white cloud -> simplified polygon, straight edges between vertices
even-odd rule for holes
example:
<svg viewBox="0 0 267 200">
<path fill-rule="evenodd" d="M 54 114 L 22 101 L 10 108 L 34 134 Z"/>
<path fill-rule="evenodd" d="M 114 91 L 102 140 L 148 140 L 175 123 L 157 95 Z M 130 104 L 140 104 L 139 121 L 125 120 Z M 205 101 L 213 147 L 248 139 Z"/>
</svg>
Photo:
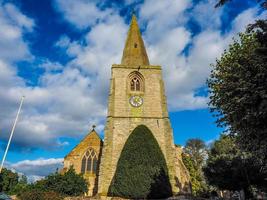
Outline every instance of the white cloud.
<svg viewBox="0 0 267 200">
<path fill-rule="evenodd" d="M 236 33 L 240 32 L 245 31 L 247 25 L 253 23 L 255 20 L 267 18 L 267 13 L 266 11 L 261 13 L 262 14 L 257 13 L 260 11 L 256 7 L 248 9 L 241 13 L 236 17 L 232 23 L 232 28 L 234 33 Z"/>
<path fill-rule="evenodd" d="M 24 31 L 34 31 L 34 21 L 21 13 L 18 9 L 11 4 L 0 6 L 0 25 L 5 28 L 0 30 L 0 115 L 1 139 L 7 140 L 17 109 L 21 95 L 26 95 L 25 102 L 14 137 L 13 144 L 28 150 L 35 148 L 61 148 L 68 143 L 58 140 L 62 137 L 79 137 L 87 133 L 92 124 L 98 125 L 97 130 L 102 132 L 106 114 L 111 64 L 120 62 L 128 26 L 115 8 L 109 9 L 99 9 L 94 2 L 84 1 L 56 0 L 57 7 L 63 14 L 64 18 L 78 28 L 84 28 L 92 26 L 90 30 L 83 29 L 84 35 L 80 40 L 71 40 L 67 35 L 63 35 L 55 45 L 65 51 L 73 59 L 63 67 L 60 63 L 46 60 L 39 66 L 46 70 L 40 78 L 37 86 L 27 86 L 26 81 L 17 75 L 17 69 L 12 62 L 27 59 L 34 57 L 29 50 L 28 44 L 23 39 Z M 257 18 L 257 7 L 243 12 L 232 22 L 232 29 L 227 33 L 223 35 L 220 30 L 220 13 L 203 13 L 202 9 L 211 7 L 211 1 L 206 1 L 193 8 L 191 1 L 164 1 L 148 0 L 141 4 L 139 21 L 144 29 L 143 35 L 147 45 L 148 54 L 152 64 L 161 64 L 162 66 L 170 111 L 190 109 L 198 109 L 207 107 L 207 97 L 197 92 L 199 88 L 203 87 L 211 69 L 210 66 L 228 45 L 235 33 L 243 29 L 246 22 Z M 189 7 L 195 13 L 195 17 L 202 28 L 201 32 L 195 35 L 185 26 L 192 15 L 188 14 Z M 216 26 L 210 26 L 206 23 L 209 17 L 216 22 Z"/>
<path fill-rule="evenodd" d="M 94 77 L 86 75 L 80 70 L 74 67 L 64 67 L 59 63 L 46 60 L 38 67 L 44 68 L 46 71 L 40 78 L 37 86 L 27 86 L 26 81 L 17 75 L 17 69 L 12 62 L 34 57 L 30 53 L 27 42 L 23 41 L 23 34 L 27 29 L 31 29 L 33 20 L 23 15 L 14 5 L 8 4 L 1 4 L 0 21 L 6 30 L 0 29 L 0 36 L 4 36 L 0 40 L 0 123 L 1 139 L 7 141 L 18 107 L 20 98 L 23 94 L 26 96 L 12 142 L 14 147 L 29 150 L 36 148 L 43 148 L 51 150 L 54 148 L 61 148 L 67 142 L 57 139 L 63 136 L 66 137 L 79 137 L 87 133 L 89 128 L 94 124 L 98 125 L 97 130 L 102 132 L 104 117 L 106 113 L 106 105 L 95 97 L 98 93 L 91 89 L 94 82 Z M 9 14 L 13 15 L 11 21 Z"/>
<path fill-rule="evenodd" d="M 123 48 L 127 32 L 128 26 L 124 22 L 122 18 L 117 15 L 112 15 L 104 22 L 98 24 L 89 32 L 85 36 L 86 45 L 81 44 L 76 41 L 70 43 L 67 49 L 67 53 L 71 56 L 74 56 L 74 58 L 69 64 L 69 66 L 79 68 L 83 72 L 91 77 L 92 83 L 88 89 L 88 91 L 94 99 L 106 108 L 110 76 L 111 72 L 111 64 L 116 63 L 120 63 Z"/>
<path fill-rule="evenodd" d="M 111 12 L 111 10 L 101 10 L 97 7 L 95 2 L 91 1 L 83 0 L 74 0 L 76 1 L 70 0 L 55 0 L 56 4 L 55 5 L 60 12 L 62 12 L 64 17 L 70 22 L 78 28 L 82 29 L 94 25 L 99 21 L 101 21 L 105 19 Z"/>
<path fill-rule="evenodd" d="M 192 1 L 174 1 L 146 0 L 140 7 L 140 13 L 139 23 L 144 29 L 143 36 L 145 40 L 151 64 L 162 64 L 168 101 L 171 111 L 189 109 L 197 109 L 207 107 L 208 98 L 202 94 L 197 94 L 198 89 L 204 86 L 211 69 L 210 64 L 215 62 L 216 57 L 220 55 L 230 42 L 232 37 L 245 26 L 245 22 L 251 21 L 257 17 L 257 8 L 252 8 L 241 13 L 232 23 L 232 29 L 227 33 L 223 35 L 220 30 L 223 11 L 223 8 L 215 9 L 213 0 L 208 0 L 202 1 L 193 6 Z M 64 44 L 68 54 L 75 57 L 70 65 L 78 67 L 90 74 L 95 75 L 95 81 L 101 81 L 101 90 L 98 90 L 99 86 L 93 86 L 92 90 L 100 91 L 98 98 L 107 98 L 103 93 L 107 93 L 110 73 L 110 65 L 113 63 L 120 63 L 120 59 L 125 36 L 126 28 L 120 16 L 114 14 L 106 20 L 108 21 L 103 21 L 94 26 L 90 32 L 88 32 L 84 38 L 87 43 L 85 44 L 78 41 L 71 41 L 64 36 L 59 42 Z M 201 32 L 195 36 L 185 26 L 191 17 L 201 28 Z M 188 48 L 189 54 L 184 53 L 184 48 Z M 126 4 L 132 4 L 133 2 L 127 0 Z M 69 17 L 68 19 L 72 24 L 73 22 Z M 86 14 L 79 13 L 85 17 Z"/>
<path fill-rule="evenodd" d="M 56 140 L 61 136 L 68 137 L 85 135 L 92 124 L 97 124 L 100 131 L 103 129 L 103 119 L 106 113 L 106 107 L 94 97 L 94 91 L 89 90 L 92 84 L 90 78 L 81 74 L 81 72 L 77 69 L 65 68 L 63 72 L 54 74 L 46 73 L 40 81 L 40 86 L 32 87 L 28 87 L 23 84 L 20 86 L 13 85 L 11 81 L 17 77 L 15 76 L 11 76 L 5 85 L 10 84 L 9 87 L 0 87 L 0 92 L 1 100 L 0 109 L 6 111 L 0 114 L 1 117 L 0 124 L 2 131 L 7 134 L 1 134 L 1 137 L 7 139 L 15 114 L 17 110 L 19 98 L 22 94 L 26 96 L 19 122 L 12 142 L 19 146 L 26 148 L 37 148 L 39 147 L 48 149 L 60 147 L 63 145 Z"/>
<path fill-rule="evenodd" d="M 224 7 L 216 8 L 215 7 L 215 3 L 217 3 L 213 0 L 202 0 L 193 8 L 189 15 L 201 28 L 202 30 L 211 29 L 219 29 L 221 26 L 221 17 L 224 11 Z"/>
<path fill-rule="evenodd" d="M 0 7 L 0 28 L 1 26 L 0 33 L 0 59 L 8 61 L 15 61 L 25 59 L 29 59 L 31 58 L 31 54 L 27 45 L 23 40 L 23 33 L 26 31 L 31 31 L 34 26 L 34 21 L 21 13 L 18 10 L 14 5 L 8 3 L 6 4 L 1 4 Z"/>
<path fill-rule="evenodd" d="M 34 26 L 34 21 L 30 18 L 29 18 L 23 14 L 13 5 L 9 3 L 8 3 L 3 6 L 5 11 L 5 13 L 8 17 L 10 21 L 11 21 L 17 25 L 22 28 L 24 28 L 30 31 L 32 31 L 32 30 Z"/>
<path fill-rule="evenodd" d="M 61 70 L 65 67 L 63 65 L 58 62 L 53 62 L 55 63 L 48 61 L 50 60 L 47 60 L 45 61 L 39 66 L 49 72 L 50 71 L 56 71 Z"/>
<path fill-rule="evenodd" d="M 34 182 L 41 179 L 50 174 L 56 172 L 57 169 L 61 169 L 63 166 L 63 158 L 51 158 L 47 159 L 39 158 L 40 159 L 32 160 L 23 160 L 16 163 L 7 163 L 7 168 L 14 170 L 19 173 L 21 173 L 27 176 L 29 182 Z"/>
<path fill-rule="evenodd" d="M 165 1 L 157 0 L 146 0 L 140 9 L 140 16 L 141 22 L 143 21 L 148 24 L 147 25 L 146 30 L 144 35 L 148 41 L 147 42 L 155 43 L 153 42 L 155 42 L 163 36 L 168 33 L 168 31 L 178 26 L 183 24 L 189 19 L 185 17 L 185 10 L 189 8 L 191 5 L 191 0 L 163 0 Z"/>
<path fill-rule="evenodd" d="M 154 64 L 161 64 L 163 67 L 163 71 L 169 107 L 171 111 L 179 110 L 204 108 L 207 107 L 208 97 L 202 94 L 197 94 L 198 89 L 204 86 L 211 70 L 210 64 L 215 62 L 215 59 L 221 55 L 237 32 L 244 30 L 245 26 L 257 18 L 261 18 L 264 14 L 257 16 L 258 8 L 256 7 L 246 10 L 237 16 L 232 23 L 232 28 L 227 34 L 222 34 L 221 27 L 221 17 L 223 9 L 214 10 L 214 2 L 210 0 L 206 0 L 199 3 L 193 7 L 191 12 L 187 13 L 186 8 L 190 7 L 190 3 L 184 4 L 181 10 L 182 14 L 178 12 L 172 12 L 175 8 L 176 4 L 170 5 L 166 2 L 157 1 L 153 1 L 154 7 L 145 7 L 146 4 L 151 5 L 150 1 L 145 1 L 144 5 L 141 9 L 141 19 L 144 18 L 147 22 L 147 28 L 144 33 L 146 41 L 149 41 L 148 48 L 148 53 L 150 57 L 150 62 Z M 185 22 L 190 19 L 185 19 L 182 24 L 173 22 L 182 15 L 187 17 L 192 17 L 199 25 L 201 29 L 200 33 L 193 35 L 189 30 L 185 28 Z M 173 9 L 165 13 L 158 12 L 157 6 L 159 3 L 166 4 Z M 165 17 L 172 21 L 172 25 L 164 20 Z M 189 54 L 183 52 L 186 47 Z M 161 30 L 157 27 L 164 27 L 164 30 Z"/>
</svg>

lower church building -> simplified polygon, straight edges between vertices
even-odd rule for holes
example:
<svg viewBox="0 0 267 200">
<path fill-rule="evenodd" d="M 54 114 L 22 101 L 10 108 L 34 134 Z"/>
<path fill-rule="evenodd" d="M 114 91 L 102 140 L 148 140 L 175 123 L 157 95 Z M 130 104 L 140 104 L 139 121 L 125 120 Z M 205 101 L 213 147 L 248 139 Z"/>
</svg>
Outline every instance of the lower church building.
<svg viewBox="0 0 267 200">
<path fill-rule="evenodd" d="M 165 92 L 161 66 L 154 65 L 150 65 L 143 40 L 138 25 L 136 17 L 133 15 L 122 57 L 121 64 L 113 64 L 111 70 L 111 76 L 108 107 L 108 111 L 104 133 L 104 142 L 99 136 L 93 127 L 92 131 L 64 158 L 64 171 L 73 166 L 77 173 L 81 173 L 88 182 L 88 196 L 94 196 L 105 197 L 109 196 L 131 198 L 153 198 L 153 199 L 166 197 L 178 194 L 186 194 L 191 193 L 190 177 L 181 157 L 182 149 L 174 145 L 173 134 L 167 108 L 167 103 Z"/>
</svg>

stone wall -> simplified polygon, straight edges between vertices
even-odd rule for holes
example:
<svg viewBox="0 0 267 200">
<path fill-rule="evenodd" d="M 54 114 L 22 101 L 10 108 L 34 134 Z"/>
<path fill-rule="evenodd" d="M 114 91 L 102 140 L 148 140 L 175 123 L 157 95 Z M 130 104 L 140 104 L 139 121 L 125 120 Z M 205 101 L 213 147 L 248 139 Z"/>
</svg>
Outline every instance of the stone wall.
<svg viewBox="0 0 267 200">
<path fill-rule="evenodd" d="M 161 67 L 159 66 L 134 66 L 114 65 L 112 67 L 112 76 L 109 100 L 108 115 L 105 131 L 105 137 L 102 161 L 100 165 L 99 192 L 103 196 L 107 195 L 108 189 L 115 172 L 117 163 L 124 145 L 129 136 L 138 125 L 145 125 L 150 129 L 157 141 L 165 157 L 169 173 L 169 176 L 174 194 L 179 192 L 179 188 L 176 183 L 175 154 L 175 149 L 173 139 L 173 134 L 168 115 L 167 106 L 162 76 Z M 144 91 L 132 92 L 129 87 L 129 82 L 128 75 L 137 70 L 144 78 Z M 137 95 L 143 97 L 143 105 L 139 107 L 134 107 L 130 105 L 129 100 L 132 95 Z"/>
<path fill-rule="evenodd" d="M 81 172 L 82 160 L 85 153 L 89 148 L 92 148 L 97 153 L 98 161 L 98 167 L 97 172 L 96 174 L 87 172 L 83 175 L 86 180 L 87 180 L 88 184 L 88 196 L 92 196 L 96 194 L 98 189 L 97 187 L 98 185 L 98 181 L 99 163 L 101 159 L 102 147 L 103 143 L 97 133 L 93 130 L 64 158 L 64 165 L 63 172 L 64 172 L 70 168 L 72 165 L 76 172 L 76 173 L 80 174 Z"/>
<path fill-rule="evenodd" d="M 190 175 L 188 170 L 185 166 L 182 160 L 182 148 L 177 146 L 175 146 L 175 151 L 176 155 L 175 160 L 175 164 L 177 180 L 177 184 L 178 184 L 180 189 L 179 193 L 182 194 L 191 194 L 192 190 L 191 191 Z"/>
</svg>

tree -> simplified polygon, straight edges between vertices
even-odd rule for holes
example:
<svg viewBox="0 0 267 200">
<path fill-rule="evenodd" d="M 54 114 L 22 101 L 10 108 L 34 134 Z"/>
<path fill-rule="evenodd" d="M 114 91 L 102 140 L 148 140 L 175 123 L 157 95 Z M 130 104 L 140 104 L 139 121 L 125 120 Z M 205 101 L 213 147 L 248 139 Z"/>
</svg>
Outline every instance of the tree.
<svg viewBox="0 0 267 200">
<path fill-rule="evenodd" d="M 125 144 L 118 162 L 116 171 L 109 189 L 108 195 L 111 196 L 121 197 L 133 199 L 162 199 L 168 197 L 172 195 L 171 186 L 169 181 L 167 165 L 163 154 L 156 140 L 150 131 L 146 126 L 140 125 L 132 132 Z"/>
<path fill-rule="evenodd" d="M 219 0 L 215 6 L 215 7 L 219 7 L 222 6 L 228 2 L 233 1 L 231 0 Z M 255 0 L 260 3 L 262 7 L 266 9 L 267 7 L 267 0 Z"/>
<path fill-rule="evenodd" d="M 14 187 L 18 184 L 19 178 L 18 174 L 13 172 L 12 171 L 5 168 L 3 168 L 1 173 L 0 176 L 0 191 L 3 192 L 7 192 L 7 193 Z"/>
<path fill-rule="evenodd" d="M 237 136 L 237 141 L 239 146 L 243 151 L 251 153 L 254 157 L 254 163 L 258 165 L 261 170 L 258 173 L 262 174 L 266 179 L 267 165 L 267 107 L 267 64 L 266 47 L 267 43 L 266 36 L 266 22 L 261 21 L 262 24 L 254 24 L 252 28 L 245 33 L 240 33 L 240 40 L 236 40 L 230 45 L 229 50 L 225 51 L 220 59 L 217 60 L 211 73 L 208 83 L 211 95 L 209 105 L 217 118 L 217 126 L 226 127 L 231 134 Z M 256 26 L 256 31 L 253 30 Z"/>
<path fill-rule="evenodd" d="M 19 178 L 19 183 L 23 184 L 27 184 L 28 182 L 27 176 L 23 175 Z"/>
<path fill-rule="evenodd" d="M 48 199 L 53 199 L 53 196 L 56 200 L 56 197 L 60 199 L 65 196 L 77 196 L 82 195 L 88 191 L 87 184 L 86 180 L 84 179 L 82 175 L 76 174 L 76 173 L 72 166 L 68 171 L 63 174 L 57 173 L 57 172 L 47 176 L 45 179 L 40 180 L 35 183 L 27 185 L 27 187 L 22 189 L 23 190 L 19 191 L 19 196 L 24 199 L 30 198 L 34 200 L 41 199 L 39 200 Z M 39 194 L 40 198 L 34 198 L 35 194 Z"/>
<path fill-rule="evenodd" d="M 195 139 L 191 139 L 187 140 L 184 150 L 183 150 L 185 154 L 188 154 L 194 163 L 195 167 L 196 165 L 199 170 L 203 166 L 205 159 L 207 155 L 207 151 L 205 143 L 201 139 L 197 139 L 197 138 Z"/>
<path fill-rule="evenodd" d="M 202 196 L 207 190 L 207 185 L 206 185 L 202 170 L 203 165 L 205 161 L 205 159 L 207 155 L 207 151 L 205 143 L 202 140 L 198 139 L 189 139 L 186 143 L 186 144 L 183 150 L 182 156 L 183 162 L 187 168 L 189 172 L 191 179 L 192 191 L 193 195 L 198 196 Z"/>
<path fill-rule="evenodd" d="M 13 186 L 9 192 L 9 194 L 17 194 L 22 191 L 24 191 L 27 187 L 28 186 L 27 181 L 27 177 L 25 175 L 21 175 L 23 176 L 19 177 L 18 183 L 14 186 Z"/>
<path fill-rule="evenodd" d="M 68 171 L 63 174 L 57 173 L 57 172 L 48 176 L 44 180 L 39 183 L 40 187 L 44 186 L 45 189 L 49 191 L 53 191 L 66 196 L 77 196 L 82 195 L 86 192 L 88 191 L 87 184 L 85 180 L 82 175 L 77 175 L 73 167 L 71 167 Z"/>
<path fill-rule="evenodd" d="M 245 153 L 241 151 L 236 143 L 236 138 L 230 135 L 221 135 L 219 140 L 215 141 L 209 152 L 209 156 L 206 164 L 203 169 L 205 175 L 207 179 L 208 183 L 222 190 L 227 190 L 234 191 L 243 189 L 245 192 L 247 198 L 253 197 L 251 190 L 252 186 L 266 186 L 267 181 L 265 179 L 259 172 L 260 169 L 258 165 L 255 165 L 253 156 L 249 153 Z"/>
</svg>

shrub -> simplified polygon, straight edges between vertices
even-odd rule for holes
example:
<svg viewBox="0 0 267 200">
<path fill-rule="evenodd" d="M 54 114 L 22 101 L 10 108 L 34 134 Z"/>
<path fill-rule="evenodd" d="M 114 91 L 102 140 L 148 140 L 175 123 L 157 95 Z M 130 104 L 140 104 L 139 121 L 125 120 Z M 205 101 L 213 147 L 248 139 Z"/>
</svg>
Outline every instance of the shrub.
<svg viewBox="0 0 267 200">
<path fill-rule="evenodd" d="M 42 191 L 34 189 L 35 190 L 29 190 L 22 193 L 17 196 L 21 199 L 19 200 L 63 200 L 63 197 L 59 194 L 55 192 L 51 191 Z"/>
<path fill-rule="evenodd" d="M 108 196 L 117 196 L 121 197 L 138 199 L 151 198 L 161 198 L 168 197 L 172 195 L 168 174 L 166 162 L 163 154 L 156 140 L 148 128 L 142 125 L 137 127 L 129 137 L 125 144 L 118 162 L 116 171 L 109 189 Z"/>
<path fill-rule="evenodd" d="M 67 196 L 77 196 L 82 195 L 86 192 L 88 191 L 87 184 L 86 180 L 84 179 L 82 175 L 80 175 L 76 174 L 72 166 L 67 172 L 62 175 L 63 174 L 56 173 L 48 176 L 44 181 L 44 187 L 48 190 L 54 191 L 60 194 Z"/>
<path fill-rule="evenodd" d="M 19 178 L 18 174 L 13 172 L 12 171 L 5 168 L 3 168 L 1 173 L 0 176 L 0 192 L 9 192 L 14 186 L 18 184 Z"/>
<path fill-rule="evenodd" d="M 76 174 L 74 169 L 72 167 L 64 174 L 55 173 L 48 176 L 44 179 L 40 180 L 33 184 L 30 184 L 20 190 L 18 196 L 23 200 L 25 199 L 30 200 L 55 200 L 62 199 L 62 197 L 69 196 L 76 196 L 83 195 L 88 190 L 87 188 L 87 184 L 84 178 L 80 175 Z"/>
</svg>

